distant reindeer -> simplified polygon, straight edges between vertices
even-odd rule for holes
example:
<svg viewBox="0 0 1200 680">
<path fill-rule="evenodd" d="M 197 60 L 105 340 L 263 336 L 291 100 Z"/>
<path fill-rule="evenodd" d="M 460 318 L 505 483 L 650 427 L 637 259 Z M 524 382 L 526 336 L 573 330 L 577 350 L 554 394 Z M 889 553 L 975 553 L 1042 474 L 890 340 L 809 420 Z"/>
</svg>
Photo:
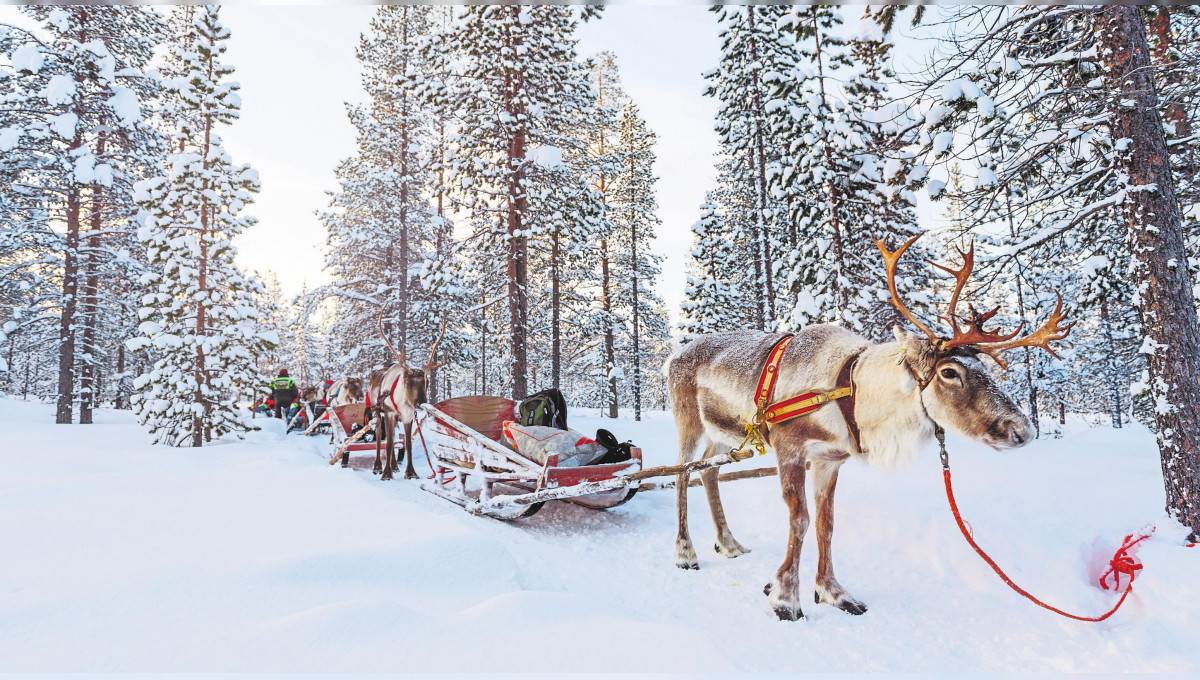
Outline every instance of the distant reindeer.
<svg viewBox="0 0 1200 680">
<path fill-rule="evenodd" d="M 326 394 L 326 402 L 329 408 L 364 402 L 363 384 L 361 379 L 356 377 L 348 377 L 337 381 L 330 386 Z"/>
<path fill-rule="evenodd" d="M 437 351 L 445 332 L 446 321 L 444 316 L 439 336 L 433 344 L 429 360 L 423 368 L 413 368 L 406 365 L 404 350 L 398 354 L 382 332 L 382 309 L 380 315 L 380 334 L 398 362 L 387 368 L 374 371 L 369 379 L 368 392 L 370 407 L 378 418 L 376 428 L 376 445 L 377 453 L 374 470 L 384 480 L 392 480 L 394 471 L 398 468 L 394 448 L 394 439 L 397 420 L 404 424 L 404 448 L 407 460 L 405 475 L 406 480 L 417 478 L 412 459 L 412 428 L 418 406 L 427 401 L 426 388 L 428 373 L 444 364 L 435 363 Z M 386 437 L 386 460 L 381 457 L 381 443 Z"/>
<path fill-rule="evenodd" d="M 876 240 L 885 261 L 892 302 L 924 335 L 894 329 L 896 342 L 874 344 L 837 325 L 816 325 L 799 331 L 783 351 L 777 367 L 776 400 L 806 393 L 829 393 L 846 382 L 853 392 L 847 416 L 837 407 L 819 407 L 804 416 L 760 425 L 765 444 L 775 452 L 783 495 L 790 513 L 789 545 L 783 563 L 764 590 L 776 615 L 785 621 L 802 618 L 798 575 L 801 546 L 810 522 L 805 493 L 806 475 L 811 471 L 816 512 L 817 566 L 814 599 L 855 615 L 867 612 L 864 604 L 851 596 L 835 577 L 831 553 L 834 494 L 840 465 L 853 455 L 878 466 L 899 466 L 913 461 L 940 425 L 999 450 L 1024 446 L 1034 435 L 1028 419 L 994 381 L 977 356 L 985 352 L 1005 368 L 1000 353 L 1018 347 L 1040 347 L 1054 354 L 1048 343 L 1065 338 L 1071 326 L 1062 326 L 1062 298 L 1048 321 L 1033 334 L 1014 340 L 1021 328 L 1005 336 L 981 328 L 998 311 L 956 317 L 957 303 L 973 267 L 974 248 L 963 254 L 964 266 L 958 270 L 940 267 L 957 278 L 946 318 L 954 334 L 942 340 L 903 305 L 895 284 L 896 264 L 918 235 L 893 252 Z M 762 366 L 784 335 L 748 330 L 707 335 L 684 346 L 665 365 L 680 445 L 679 463 L 688 463 L 701 453 L 706 458 L 740 445 L 747 433 L 746 426 L 761 415 L 756 399 Z M 717 468 L 700 473 L 717 533 L 715 551 L 729 558 L 748 552 L 731 534 L 719 496 Z M 677 479 L 678 532 L 674 557 L 679 568 L 696 569 L 699 565 L 687 527 L 687 473 Z"/>
</svg>

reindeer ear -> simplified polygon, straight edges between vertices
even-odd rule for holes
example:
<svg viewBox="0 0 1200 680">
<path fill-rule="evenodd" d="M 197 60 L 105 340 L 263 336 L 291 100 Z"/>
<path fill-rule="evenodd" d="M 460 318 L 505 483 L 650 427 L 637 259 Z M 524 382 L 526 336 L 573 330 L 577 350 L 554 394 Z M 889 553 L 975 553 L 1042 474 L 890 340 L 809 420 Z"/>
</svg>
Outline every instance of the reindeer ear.
<svg viewBox="0 0 1200 680">
<path fill-rule="evenodd" d="M 937 358 L 932 344 L 928 338 L 905 330 L 895 325 L 893 332 L 905 359 L 913 369 L 922 375 L 926 375 L 933 370 Z"/>
</svg>

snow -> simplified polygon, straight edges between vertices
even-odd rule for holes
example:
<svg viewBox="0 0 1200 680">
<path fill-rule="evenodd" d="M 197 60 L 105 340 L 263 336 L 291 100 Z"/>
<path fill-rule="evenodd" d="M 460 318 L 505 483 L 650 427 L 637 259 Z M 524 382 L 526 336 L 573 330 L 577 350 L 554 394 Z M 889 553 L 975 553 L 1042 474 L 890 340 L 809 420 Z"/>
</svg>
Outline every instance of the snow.
<svg viewBox="0 0 1200 680">
<path fill-rule="evenodd" d="M 66 113 L 56 116 L 49 117 L 49 124 L 52 131 L 62 139 L 70 140 L 74 138 L 76 129 L 78 122 L 78 116 L 73 113 Z"/>
<path fill-rule="evenodd" d="M 477 671 L 793 672 L 797 671 L 1198 672 L 1200 634 L 1200 549 L 1181 548 L 1179 528 L 1162 519 L 1162 481 L 1153 436 L 1139 427 L 1114 430 L 1068 423 L 1065 437 L 1002 454 L 950 437 L 956 495 L 980 542 L 1023 587 L 1068 610 L 1094 614 L 1110 608 L 1115 598 L 1086 580 L 1098 550 L 1151 521 L 1160 527 L 1137 555 L 1146 565 L 1123 609 L 1105 624 L 1077 623 L 1046 613 L 1010 591 L 963 541 L 946 507 L 937 457 L 929 450 L 911 471 L 887 475 L 852 462 L 843 467 L 837 498 L 836 562 L 839 580 L 871 608 L 860 618 L 805 600 L 806 621 L 781 624 L 770 612 L 761 591 L 786 549 L 786 512 L 776 478 L 737 481 L 721 487 L 727 515 L 737 539 L 754 552 L 731 561 L 708 549 L 713 533 L 702 489 L 690 491 L 690 519 L 702 569 L 682 572 L 673 565 L 674 491 L 649 491 L 606 513 L 553 502 L 532 518 L 507 524 L 469 514 L 405 481 L 381 482 L 368 471 L 329 467 L 324 438 L 282 437 L 278 420 L 241 443 L 221 443 L 201 451 L 151 446 L 128 412 L 98 411 L 93 426 L 53 426 L 53 406 L 0 398 L 6 445 L 0 449 L 0 657 L 6 671 Z M 648 465 L 674 463 L 674 427 L 666 413 L 654 413 L 641 423 L 600 419 L 592 411 L 571 413 L 571 427 L 587 434 L 602 426 L 645 447 Z M 811 531 L 801 556 L 804 579 L 812 579 L 817 553 Z M 759 457 L 736 466 L 745 469 L 771 463 Z M 418 448 L 418 472 L 428 470 Z"/>
<path fill-rule="evenodd" d="M 76 92 L 76 83 L 73 78 L 61 74 L 57 74 L 51 77 L 43 94 L 49 105 L 56 106 L 70 103 L 73 99 Z"/>
<path fill-rule="evenodd" d="M 527 154 L 527 161 L 535 164 L 542 168 L 549 170 L 559 169 L 564 168 L 562 150 L 556 146 L 543 145 L 530 150 Z"/>
<path fill-rule="evenodd" d="M 19 142 L 22 135 L 22 130 L 18 127 L 8 127 L 0 129 L 0 152 L 8 152 L 15 148 Z"/>
<path fill-rule="evenodd" d="M 136 93 L 129 87 L 113 87 L 114 95 L 108 99 L 107 104 L 124 125 L 131 125 L 141 118 L 141 111 Z"/>
<path fill-rule="evenodd" d="M 11 55 L 11 63 L 13 70 L 18 72 L 25 71 L 36 74 L 40 69 L 44 62 L 44 57 L 36 44 L 30 43 L 26 43 L 17 48 Z"/>
</svg>

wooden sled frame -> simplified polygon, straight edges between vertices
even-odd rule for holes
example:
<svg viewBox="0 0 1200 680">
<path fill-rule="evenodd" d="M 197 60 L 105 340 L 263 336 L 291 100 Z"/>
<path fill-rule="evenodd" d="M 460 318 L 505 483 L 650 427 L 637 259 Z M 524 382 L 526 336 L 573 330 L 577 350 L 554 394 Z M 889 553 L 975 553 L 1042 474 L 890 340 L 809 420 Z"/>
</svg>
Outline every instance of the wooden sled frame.
<svg viewBox="0 0 1200 680">
<path fill-rule="evenodd" d="M 461 397 L 430 405 L 420 405 L 418 424 L 434 468 L 434 478 L 422 484 L 423 489 L 463 507 L 469 512 L 504 520 L 510 520 L 533 515 L 550 500 L 561 500 L 592 509 L 607 509 L 629 501 L 638 489 L 627 481 L 628 476 L 642 470 L 642 450 L 633 447 L 631 460 L 612 464 L 571 467 L 558 467 L 559 457 L 552 454 L 543 466 L 524 457 L 442 410 L 471 403 L 467 400 L 489 399 L 489 406 L 496 409 L 496 420 L 517 420 L 516 403 L 498 398 Z M 473 477 L 478 487 L 477 494 L 468 490 L 467 480 Z M 488 423 L 492 431 L 499 432 L 499 422 Z M 596 483 L 607 484 L 604 488 L 593 487 Z"/>
</svg>

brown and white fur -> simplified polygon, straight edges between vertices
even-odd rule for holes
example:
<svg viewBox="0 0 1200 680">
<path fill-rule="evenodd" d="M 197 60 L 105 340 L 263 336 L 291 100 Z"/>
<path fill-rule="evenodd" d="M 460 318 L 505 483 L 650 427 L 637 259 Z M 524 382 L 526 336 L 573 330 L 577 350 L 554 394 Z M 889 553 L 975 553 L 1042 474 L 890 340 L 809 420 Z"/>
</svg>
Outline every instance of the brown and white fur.
<svg viewBox="0 0 1200 680">
<path fill-rule="evenodd" d="M 805 484 L 810 471 L 815 499 L 818 560 L 814 599 L 854 614 L 863 614 L 867 608 L 846 591 L 835 578 L 832 560 L 833 502 L 839 467 L 855 455 L 876 466 L 893 467 L 910 463 L 931 440 L 936 423 L 1001 450 L 1021 446 L 1033 436 L 1028 419 L 998 387 L 980 361 L 967 351 L 938 359 L 928 338 L 895 329 L 897 342 L 874 344 L 837 325 L 817 325 L 798 331 L 781 360 L 774 397 L 776 401 L 806 392 L 832 390 L 845 359 L 862 350 L 852 378 L 856 388 L 855 412 L 864 453 L 858 454 L 838 406 L 831 404 L 803 416 L 771 426 L 763 436 L 776 455 L 780 482 L 791 520 L 787 556 L 764 591 L 779 619 L 801 619 L 799 576 L 800 549 L 810 523 Z M 706 458 L 738 446 L 745 436 L 745 426 L 757 414 L 753 396 L 767 354 L 781 335 L 745 330 L 704 336 L 688 344 L 669 359 L 665 368 L 680 442 L 679 463 L 688 463 L 701 454 Z M 700 473 L 716 529 L 715 551 L 729 558 L 749 552 L 731 535 L 719 496 L 717 468 Z M 695 569 L 699 566 L 687 526 L 687 474 L 677 478 L 678 534 L 674 554 L 678 568 Z M 915 375 L 932 378 L 921 391 Z"/>
<path fill-rule="evenodd" d="M 369 380 L 368 389 L 372 411 L 377 416 L 376 433 L 376 458 L 373 472 L 381 475 L 381 480 L 391 480 L 398 466 L 394 446 L 397 421 L 404 424 L 404 449 L 407 461 L 404 479 L 414 479 L 418 477 L 413 465 L 412 453 L 412 428 L 418 406 L 426 402 L 426 370 L 412 368 L 400 361 L 385 369 L 373 371 Z M 381 446 L 386 438 L 386 460 L 381 459 Z"/>
<path fill-rule="evenodd" d="M 330 408 L 364 402 L 362 379 L 354 377 L 349 377 L 340 380 L 331 385 L 326 394 L 326 403 Z"/>
</svg>

